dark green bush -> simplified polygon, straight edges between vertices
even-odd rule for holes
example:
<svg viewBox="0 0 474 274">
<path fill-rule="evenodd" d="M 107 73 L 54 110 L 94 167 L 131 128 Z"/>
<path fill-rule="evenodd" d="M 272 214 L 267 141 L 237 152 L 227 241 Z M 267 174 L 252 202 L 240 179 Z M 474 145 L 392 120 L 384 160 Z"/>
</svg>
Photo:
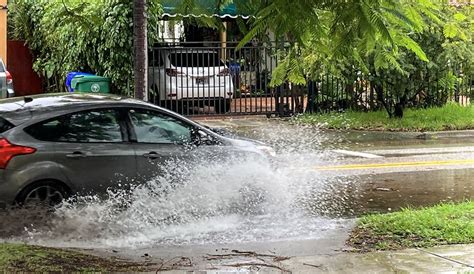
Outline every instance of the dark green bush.
<svg viewBox="0 0 474 274">
<path fill-rule="evenodd" d="M 9 16 L 10 34 L 12 38 L 24 40 L 35 56 L 34 69 L 45 78 L 48 91 L 63 91 L 65 87 L 64 83 L 66 74 L 71 71 L 81 71 L 93 73 L 111 78 L 115 90 L 122 94 L 129 94 L 133 89 L 133 46 L 132 1 L 128 0 L 12 0 L 9 4 Z M 149 0 L 148 4 L 149 18 L 149 39 L 151 44 L 158 39 L 158 22 L 162 9 L 157 0 Z"/>
</svg>

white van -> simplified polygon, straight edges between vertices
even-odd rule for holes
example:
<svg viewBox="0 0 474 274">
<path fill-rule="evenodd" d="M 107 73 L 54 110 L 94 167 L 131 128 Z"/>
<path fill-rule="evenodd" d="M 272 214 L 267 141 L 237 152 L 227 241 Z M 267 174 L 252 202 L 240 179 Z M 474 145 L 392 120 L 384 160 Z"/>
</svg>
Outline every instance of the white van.
<svg viewBox="0 0 474 274">
<path fill-rule="evenodd" d="M 224 113 L 230 110 L 232 96 L 234 92 L 234 87 L 231 72 L 227 66 L 223 63 L 219 56 L 218 51 L 195 49 L 175 48 L 155 50 L 149 54 L 149 88 L 156 101 L 163 106 L 166 101 L 187 101 L 188 104 L 198 105 L 212 105 L 217 113 Z"/>
</svg>

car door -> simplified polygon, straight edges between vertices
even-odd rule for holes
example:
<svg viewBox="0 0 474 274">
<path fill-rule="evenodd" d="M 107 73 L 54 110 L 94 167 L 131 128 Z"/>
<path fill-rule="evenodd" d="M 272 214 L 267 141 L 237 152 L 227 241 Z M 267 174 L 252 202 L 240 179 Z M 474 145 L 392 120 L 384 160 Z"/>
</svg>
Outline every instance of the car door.
<svg viewBox="0 0 474 274">
<path fill-rule="evenodd" d="M 165 113 L 148 109 L 134 108 L 128 110 L 128 115 L 130 119 L 131 137 L 134 141 L 134 145 L 137 161 L 138 179 L 142 182 L 146 182 L 162 174 L 163 168 L 167 167 L 166 161 L 179 161 L 188 157 L 192 148 L 191 144 L 194 138 L 193 134 L 194 130 L 193 126 L 184 121 Z"/>
<path fill-rule="evenodd" d="M 137 172 L 136 168 L 135 153 L 128 140 L 124 116 L 126 113 L 113 109 L 93 109 L 64 115 L 33 125 L 26 129 L 29 134 L 42 141 L 42 151 L 46 151 L 50 160 L 61 166 L 70 182 L 77 190 L 83 193 L 90 193 L 103 192 L 109 187 L 115 187 L 133 182 Z"/>
</svg>

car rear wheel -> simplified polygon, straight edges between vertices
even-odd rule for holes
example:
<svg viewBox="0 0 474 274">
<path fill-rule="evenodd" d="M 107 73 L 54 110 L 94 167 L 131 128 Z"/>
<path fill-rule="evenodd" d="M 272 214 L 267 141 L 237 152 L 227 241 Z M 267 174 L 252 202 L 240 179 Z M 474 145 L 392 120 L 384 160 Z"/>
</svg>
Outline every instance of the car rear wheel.
<svg viewBox="0 0 474 274">
<path fill-rule="evenodd" d="M 43 182 L 39 183 L 33 184 L 27 187 L 18 195 L 17 200 L 19 205 L 28 207 L 32 206 L 37 207 L 37 206 L 51 208 L 56 206 L 60 204 L 69 196 L 67 191 L 64 186 L 59 183 L 53 182 Z"/>
</svg>

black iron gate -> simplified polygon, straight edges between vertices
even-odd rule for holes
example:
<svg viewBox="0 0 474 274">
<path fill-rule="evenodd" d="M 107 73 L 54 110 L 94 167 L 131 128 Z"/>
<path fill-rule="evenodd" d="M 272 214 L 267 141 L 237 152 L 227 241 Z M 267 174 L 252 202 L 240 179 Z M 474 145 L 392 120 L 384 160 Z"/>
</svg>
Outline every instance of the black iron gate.
<svg viewBox="0 0 474 274">
<path fill-rule="evenodd" d="M 156 46 L 149 54 L 149 101 L 157 105 L 176 111 L 185 115 L 249 115 L 254 114 L 269 115 L 288 115 L 302 108 L 298 106 L 303 99 L 298 100 L 288 84 L 276 87 L 270 86 L 272 72 L 284 54 L 287 45 L 274 43 L 260 43 L 250 44 L 237 48 L 237 42 L 188 42 L 186 43 L 175 43 Z"/>
<path fill-rule="evenodd" d="M 237 42 L 187 42 L 166 44 L 155 46 L 149 54 L 149 101 L 155 104 L 189 116 L 203 115 L 271 115 L 286 116 L 303 112 L 325 112 L 349 109 L 364 111 L 378 110 L 382 108 L 382 100 L 400 101 L 398 87 L 383 81 L 378 90 L 371 78 L 356 70 L 343 79 L 329 74 L 320 74 L 317 80 L 309 81 L 307 86 L 296 86 L 289 84 L 274 87 L 270 85 L 272 72 L 286 55 L 289 45 L 284 43 L 253 43 L 237 48 Z M 460 70 L 454 69 L 442 74 L 424 78 L 418 85 L 407 86 L 406 106 L 415 107 L 425 107 L 441 105 L 449 101 L 454 101 L 464 105 L 470 105 L 474 95 L 474 77 L 467 75 Z M 450 86 L 446 84 L 449 74 L 453 80 Z"/>
</svg>

